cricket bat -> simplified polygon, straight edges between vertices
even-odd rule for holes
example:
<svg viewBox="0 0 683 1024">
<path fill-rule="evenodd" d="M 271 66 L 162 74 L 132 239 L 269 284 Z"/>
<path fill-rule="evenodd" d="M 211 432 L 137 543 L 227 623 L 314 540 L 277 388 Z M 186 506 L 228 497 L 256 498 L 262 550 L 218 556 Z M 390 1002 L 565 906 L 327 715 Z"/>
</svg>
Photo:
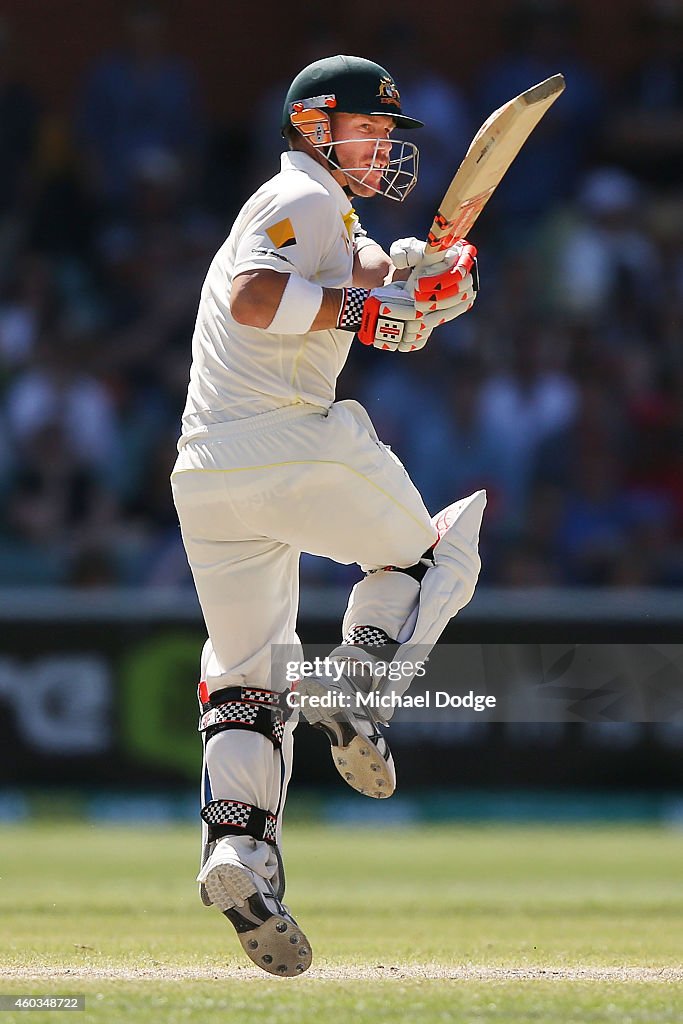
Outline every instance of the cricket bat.
<svg viewBox="0 0 683 1024">
<path fill-rule="evenodd" d="M 515 97 L 493 112 L 477 132 L 438 209 L 428 236 L 424 259 L 419 267 L 439 262 L 442 252 L 468 233 L 530 134 L 565 88 L 565 80 L 561 74 L 556 74 Z"/>
</svg>

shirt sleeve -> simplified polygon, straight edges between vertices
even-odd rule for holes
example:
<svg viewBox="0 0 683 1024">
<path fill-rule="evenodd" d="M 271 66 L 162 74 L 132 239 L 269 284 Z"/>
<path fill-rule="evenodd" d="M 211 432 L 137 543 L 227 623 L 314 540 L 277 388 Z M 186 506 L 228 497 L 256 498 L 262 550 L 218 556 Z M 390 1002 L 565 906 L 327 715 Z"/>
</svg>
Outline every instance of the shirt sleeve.
<svg viewBox="0 0 683 1024">
<path fill-rule="evenodd" d="M 336 234 L 338 215 L 333 203 L 324 194 L 312 192 L 289 200 L 271 196 L 249 212 L 241 226 L 237 243 L 233 275 L 249 270 L 263 268 L 285 273 L 296 273 L 308 280 L 314 280 Z"/>
<path fill-rule="evenodd" d="M 359 220 L 356 219 L 353 227 L 352 238 L 354 252 L 357 252 L 361 249 L 369 245 L 380 245 L 376 241 L 369 237 L 367 232 L 362 226 Z"/>
</svg>

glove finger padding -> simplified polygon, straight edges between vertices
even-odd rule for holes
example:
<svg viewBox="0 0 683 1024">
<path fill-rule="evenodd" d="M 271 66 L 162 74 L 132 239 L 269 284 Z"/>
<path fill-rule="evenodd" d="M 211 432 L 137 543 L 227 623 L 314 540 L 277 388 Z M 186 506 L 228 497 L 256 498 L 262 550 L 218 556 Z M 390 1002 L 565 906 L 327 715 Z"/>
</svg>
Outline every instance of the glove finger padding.
<svg viewBox="0 0 683 1024">
<path fill-rule="evenodd" d="M 456 318 L 471 309 L 476 297 L 476 292 L 471 294 L 468 300 L 449 307 L 424 314 L 418 324 L 419 329 L 413 328 L 412 322 L 406 325 L 406 329 L 395 348 L 401 352 L 409 352 L 418 350 L 424 347 L 430 335 L 435 328 Z"/>
<path fill-rule="evenodd" d="M 417 331 L 412 330 L 404 332 L 404 335 L 395 347 L 395 350 L 404 353 L 418 351 L 424 348 L 432 332 L 433 328 L 426 326 L 423 322 L 421 330 Z"/>
<path fill-rule="evenodd" d="M 423 348 L 432 332 L 433 328 L 436 324 L 429 325 L 426 321 L 426 317 L 418 321 L 409 321 L 405 326 L 401 338 L 396 341 L 393 345 L 389 346 L 392 350 L 402 352 L 408 352 L 417 351 Z"/>
<path fill-rule="evenodd" d="M 421 322 L 430 330 L 454 319 L 466 312 L 471 308 L 476 298 L 476 293 L 470 295 L 469 299 L 447 308 L 425 313 L 422 317 Z"/>
<path fill-rule="evenodd" d="M 415 304 L 418 311 L 424 313 L 432 312 L 466 304 L 470 304 L 477 293 L 475 278 L 472 274 L 468 274 L 462 279 L 458 278 L 458 283 L 448 291 L 435 291 L 428 293 L 421 292 L 415 294 Z"/>
<path fill-rule="evenodd" d="M 429 268 L 429 273 L 422 273 L 415 279 L 414 293 L 417 302 L 435 301 L 439 298 L 449 294 L 455 294 L 466 277 L 471 276 L 474 290 L 478 290 L 478 277 L 476 256 L 477 252 L 476 248 L 468 243 L 463 243 L 459 251 L 455 263 L 450 263 L 445 259 Z"/>
</svg>

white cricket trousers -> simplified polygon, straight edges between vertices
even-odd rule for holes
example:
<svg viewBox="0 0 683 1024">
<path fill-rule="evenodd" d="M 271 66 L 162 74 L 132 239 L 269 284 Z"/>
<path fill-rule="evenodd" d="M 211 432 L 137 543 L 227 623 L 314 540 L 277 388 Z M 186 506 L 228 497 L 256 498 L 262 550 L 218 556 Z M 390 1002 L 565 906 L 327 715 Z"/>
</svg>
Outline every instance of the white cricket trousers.
<svg viewBox="0 0 683 1024">
<path fill-rule="evenodd" d="M 185 547 L 209 637 L 202 655 L 202 675 L 209 692 L 238 684 L 282 691 L 285 681 L 271 677 L 271 645 L 289 645 L 300 651 L 296 628 L 299 591 L 298 566 L 301 551 L 369 569 L 392 565 L 404 567 L 414 564 L 438 537 L 424 503 L 399 460 L 380 442 L 366 411 L 357 402 L 341 401 L 326 409 L 303 404 L 203 429 L 181 439 L 171 482 Z M 280 814 L 291 768 L 292 722 L 288 723 L 283 748 L 283 763 L 267 737 L 241 729 L 220 732 L 206 744 L 209 798 L 241 800 Z"/>
</svg>

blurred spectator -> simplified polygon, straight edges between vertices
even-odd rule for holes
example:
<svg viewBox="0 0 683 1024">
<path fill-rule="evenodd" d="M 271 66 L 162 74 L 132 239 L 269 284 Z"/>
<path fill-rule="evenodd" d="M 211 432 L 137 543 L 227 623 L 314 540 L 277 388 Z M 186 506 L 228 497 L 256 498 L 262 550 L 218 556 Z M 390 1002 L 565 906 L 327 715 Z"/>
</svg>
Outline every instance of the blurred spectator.
<svg viewBox="0 0 683 1024">
<path fill-rule="evenodd" d="M 7 214 L 17 213 L 25 205 L 31 180 L 31 166 L 35 153 L 38 130 L 38 103 L 28 86 L 24 83 L 17 58 L 20 44 L 13 38 L 10 26 L 4 17 L 0 17 L 0 234 Z"/>
<path fill-rule="evenodd" d="M 568 426 L 575 414 L 577 402 L 576 385 L 558 362 L 554 348 L 558 340 L 537 321 L 519 327 L 511 338 L 510 366 L 493 372 L 482 388 L 481 415 L 495 436 L 504 440 L 506 473 L 505 488 L 507 500 L 504 519 L 509 527 L 518 527 L 524 514 L 533 472 L 534 462 L 539 447 L 549 435 Z"/>
<path fill-rule="evenodd" d="M 4 288 L 0 289 L 0 383 L 5 374 L 28 363 L 33 356 L 37 339 L 43 326 L 55 309 L 55 292 L 54 281 L 48 265 L 43 258 L 29 251 L 17 254 L 12 273 L 7 276 Z"/>
<path fill-rule="evenodd" d="M 146 453 L 143 475 L 136 489 L 129 497 L 125 507 L 125 528 L 119 532 L 118 545 L 119 569 L 126 583 L 134 585 L 144 584 L 150 580 L 176 584 L 189 582 L 187 560 L 180 557 L 183 550 L 175 510 L 167 499 L 168 483 L 174 460 L 176 432 L 158 432 L 153 444 Z"/>
<path fill-rule="evenodd" d="M 674 532 L 679 541 L 683 541 L 683 369 L 679 368 L 672 373 L 662 374 L 659 381 L 653 381 L 653 389 L 633 397 L 628 412 L 628 423 L 630 431 L 630 444 L 627 485 L 633 500 L 654 509 L 659 508 L 670 520 Z"/>
<path fill-rule="evenodd" d="M 417 432 L 415 424 L 424 424 L 429 421 L 440 390 L 440 376 L 442 369 L 441 355 L 436 347 L 427 346 L 421 353 L 423 357 L 411 367 L 397 361 L 389 366 L 378 365 L 370 352 L 352 353 L 351 368 L 362 363 L 363 373 L 358 375 L 358 389 L 354 394 L 367 409 L 383 441 L 395 449 L 403 461 L 413 468 L 408 452 Z M 344 379 L 348 378 L 348 368 L 344 369 Z"/>
<path fill-rule="evenodd" d="M 61 332 L 43 336 L 37 346 L 33 363 L 15 377 L 7 387 L 6 404 L 7 431 L 13 442 L 20 445 L 30 442 L 39 431 L 60 428 L 65 445 L 80 464 L 105 473 L 112 460 L 118 443 L 116 422 L 111 398 L 103 384 L 88 371 L 88 347 L 94 340 L 73 336 L 65 326 Z"/>
<path fill-rule="evenodd" d="M 555 564 L 547 558 L 541 547 L 529 536 L 522 539 L 513 540 L 505 547 L 498 570 L 496 581 L 498 585 L 514 588 L 539 587 L 556 585 L 561 582 Z"/>
<path fill-rule="evenodd" d="M 580 13 L 573 4 L 540 5 L 527 1 L 510 5 L 505 14 L 504 52 L 486 67 L 473 92 L 478 124 L 482 122 L 490 112 L 534 84 L 560 72 L 565 75 L 568 87 L 516 158 L 492 202 L 507 232 L 514 231 L 517 246 L 540 215 L 548 211 L 551 205 L 570 197 L 588 160 L 602 121 L 604 104 L 601 87 L 595 73 L 578 58 L 574 43 L 580 24 Z M 504 244 L 505 232 L 497 236 Z"/>
<path fill-rule="evenodd" d="M 60 421 L 48 417 L 25 429 L 18 444 L 11 494 L 5 506 L 0 527 L 0 581 L 4 583 L 63 583 L 68 578 L 70 565 L 87 546 L 104 541 L 115 516 L 115 506 L 92 464 L 80 456 Z"/>
<path fill-rule="evenodd" d="M 671 546 L 671 517 L 665 503 L 660 501 L 644 501 L 624 492 L 624 469 L 615 452 L 598 447 L 579 452 L 558 532 L 558 562 L 565 567 L 568 582 L 584 585 L 661 585 L 670 581 L 663 555 Z"/>
<path fill-rule="evenodd" d="M 9 22 L 0 13 L 0 294 L 5 286 L 29 228 L 27 219 L 34 186 L 34 164 L 39 128 L 39 109 L 37 100 L 24 80 L 22 64 L 18 58 L 20 43 L 13 37 Z"/>
<path fill-rule="evenodd" d="M 643 316 L 657 303 L 658 259 L 656 248 L 642 227 L 644 196 L 636 181 L 618 168 L 600 168 L 587 175 L 580 184 L 575 210 L 578 215 L 573 224 L 565 226 L 563 238 L 556 239 L 554 263 L 556 268 L 557 279 L 553 286 L 558 311 L 563 314 L 592 318 L 602 322 L 608 317 L 643 325 Z M 647 268 L 652 280 L 651 287 L 642 288 L 643 268 Z"/>
<path fill-rule="evenodd" d="M 680 192 L 683 179 L 683 10 L 680 3 L 663 0 L 649 0 L 640 7 L 633 29 L 636 40 L 634 51 L 638 56 L 638 62 L 622 83 L 617 100 L 617 116 L 613 119 L 607 142 L 613 157 L 650 185 L 675 189 Z"/>
<path fill-rule="evenodd" d="M 547 432 L 546 436 L 540 439 L 536 451 L 531 474 L 533 484 L 541 488 L 552 488 L 559 494 L 570 490 L 575 474 L 575 462 L 582 452 L 595 448 L 620 453 L 622 460 L 626 447 L 626 435 L 625 411 L 619 403 L 615 403 L 609 389 L 609 379 L 606 368 L 593 367 L 584 372 L 577 386 L 575 411 L 572 418 Z"/>
<path fill-rule="evenodd" d="M 497 530 L 510 510 L 513 498 L 509 492 L 509 461 L 512 455 L 509 435 L 498 430 L 492 419 L 486 415 L 482 395 L 485 378 L 480 360 L 473 356 L 464 354 L 443 365 L 444 374 L 433 381 L 429 414 L 421 418 L 419 430 L 414 430 L 405 441 L 401 451 L 409 459 L 411 475 L 429 507 L 435 511 L 451 503 L 455 496 L 468 494 L 483 487 L 488 493 L 487 520 L 490 529 Z"/>
<path fill-rule="evenodd" d="M 194 187 L 201 164 L 204 141 L 204 122 L 194 73 L 183 60 L 165 52 L 164 19 L 161 8 L 152 3 L 137 3 L 128 8 L 125 20 L 126 43 L 123 51 L 103 56 L 96 62 L 82 88 L 79 99 L 77 125 L 93 191 L 107 206 L 116 206 L 129 198 L 135 170 L 145 153 L 160 150 L 178 161 L 185 181 Z"/>
<path fill-rule="evenodd" d="M 670 366 L 680 366 L 681 338 L 683 334 L 683 200 L 657 196 L 656 200 L 650 203 L 646 223 L 652 242 L 657 247 L 659 277 L 657 315 L 647 339 L 648 350 L 658 349 L 662 359 Z"/>
</svg>

